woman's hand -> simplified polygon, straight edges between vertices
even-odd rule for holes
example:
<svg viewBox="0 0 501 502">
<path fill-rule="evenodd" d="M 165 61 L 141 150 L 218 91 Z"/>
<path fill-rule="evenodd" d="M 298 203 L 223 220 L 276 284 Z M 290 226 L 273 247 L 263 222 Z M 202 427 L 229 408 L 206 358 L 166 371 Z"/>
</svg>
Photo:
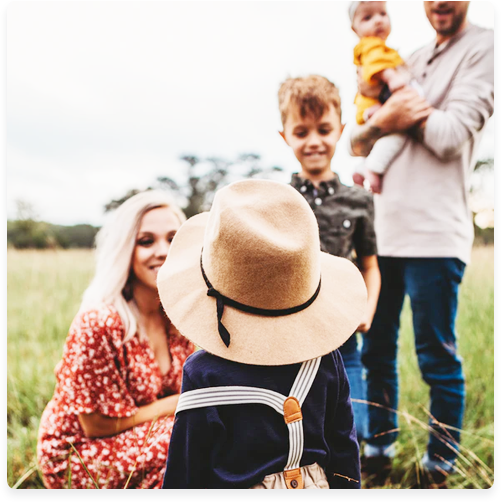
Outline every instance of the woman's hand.
<svg viewBox="0 0 501 502">
<path fill-rule="evenodd" d="M 157 400 L 143 406 L 139 407 L 137 413 L 130 417 L 111 417 L 103 415 L 99 413 L 81 414 L 78 417 L 81 426 L 86 437 L 92 438 L 112 436 L 146 422 L 154 420 L 162 417 L 174 415 L 179 398 L 179 394 L 175 394 Z"/>
</svg>

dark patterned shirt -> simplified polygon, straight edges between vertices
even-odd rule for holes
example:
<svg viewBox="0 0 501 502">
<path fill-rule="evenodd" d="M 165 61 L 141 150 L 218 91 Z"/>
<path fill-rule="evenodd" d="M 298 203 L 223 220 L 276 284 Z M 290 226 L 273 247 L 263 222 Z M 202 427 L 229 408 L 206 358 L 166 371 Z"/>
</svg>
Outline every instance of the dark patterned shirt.
<svg viewBox="0 0 501 502">
<path fill-rule="evenodd" d="M 349 259 L 356 263 L 356 257 L 376 255 L 377 251 L 376 238 L 374 228 L 374 207 L 372 194 L 364 189 L 355 186 L 351 187 L 342 184 L 336 174 L 333 179 L 321 182 L 317 189 L 310 180 L 300 177 L 296 172 L 291 178 L 291 185 L 303 195 L 315 214 L 319 227 L 321 247 L 322 251 Z"/>
</svg>

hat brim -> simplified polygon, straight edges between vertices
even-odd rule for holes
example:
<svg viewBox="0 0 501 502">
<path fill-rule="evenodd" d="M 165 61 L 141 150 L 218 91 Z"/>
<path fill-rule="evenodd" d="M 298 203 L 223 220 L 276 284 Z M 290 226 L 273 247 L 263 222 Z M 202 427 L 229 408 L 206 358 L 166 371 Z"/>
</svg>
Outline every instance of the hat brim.
<svg viewBox="0 0 501 502">
<path fill-rule="evenodd" d="M 340 347 L 355 331 L 362 320 L 366 310 L 367 291 L 362 277 L 356 266 L 346 259 L 321 252 L 321 268 L 322 282 L 319 295 L 311 305 L 302 311 L 287 316 L 271 317 L 249 314 L 228 306 L 224 308 L 223 323 L 231 335 L 230 345 L 226 347 L 219 335 L 215 298 L 207 296 L 207 287 L 200 270 L 200 259 L 208 213 L 202 213 L 191 218 L 182 225 L 174 239 L 167 259 L 158 274 L 157 283 L 161 302 L 170 320 L 182 334 L 196 345 L 217 356 L 240 363 L 274 366 L 301 362 L 324 355 Z"/>
</svg>

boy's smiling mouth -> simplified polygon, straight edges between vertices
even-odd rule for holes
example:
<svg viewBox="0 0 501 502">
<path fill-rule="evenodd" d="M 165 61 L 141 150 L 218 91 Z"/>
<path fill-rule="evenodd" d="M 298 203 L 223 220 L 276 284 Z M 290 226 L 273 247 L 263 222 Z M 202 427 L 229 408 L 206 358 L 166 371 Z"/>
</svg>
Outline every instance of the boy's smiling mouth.
<svg viewBox="0 0 501 502">
<path fill-rule="evenodd" d="M 326 154 L 326 152 L 305 152 L 305 156 L 313 157 L 316 156 L 322 156 Z"/>
</svg>

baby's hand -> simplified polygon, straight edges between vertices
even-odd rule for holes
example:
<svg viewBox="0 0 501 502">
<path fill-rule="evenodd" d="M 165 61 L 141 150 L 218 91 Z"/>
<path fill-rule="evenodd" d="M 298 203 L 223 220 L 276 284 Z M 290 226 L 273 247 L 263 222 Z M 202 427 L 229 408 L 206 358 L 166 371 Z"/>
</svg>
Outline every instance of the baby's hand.
<svg viewBox="0 0 501 502">
<path fill-rule="evenodd" d="M 397 73 L 388 81 L 387 85 L 391 92 L 394 92 L 406 86 L 407 84 L 407 80 L 402 76 Z"/>
<path fill-rule="evenodd" d="M 393 68 L 389 68 L 384 70 L 379 74 L 382 81 L 385 82 L 392 93 L 399 89 L 400 89 L 407 85 L 408 79 L 401 73 L 397 70 Z"/>
</svg>

